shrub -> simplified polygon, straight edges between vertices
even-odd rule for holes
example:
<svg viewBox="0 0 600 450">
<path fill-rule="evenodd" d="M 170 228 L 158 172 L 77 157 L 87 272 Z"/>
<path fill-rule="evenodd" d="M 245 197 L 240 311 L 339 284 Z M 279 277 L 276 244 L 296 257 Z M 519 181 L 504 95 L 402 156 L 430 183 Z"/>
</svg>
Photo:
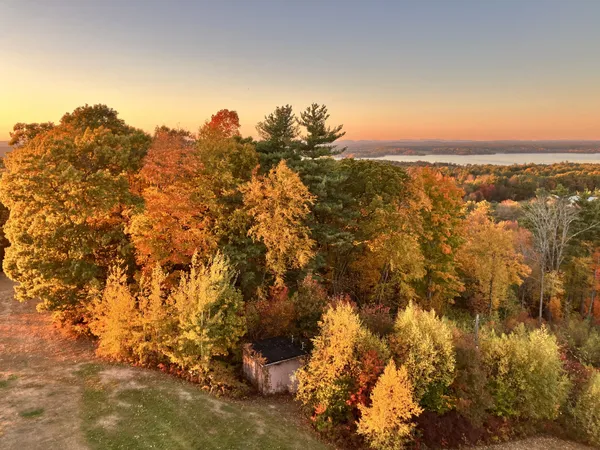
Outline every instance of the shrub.
<svg viewBox="0 0 600 450">
<path fill-rule="evenodd" d="M 479 350 L 471 334 L 464 334 L 456 331 L 454 339 L 456 355 L 456 377 L 451 387 L 455 397 L 455 405 L 457 412 L 468 419 L 470 423 L 476 426 L 481 426 L 487 416 L 487 411 L 492 408 L 493 404 L 492 398 L 488 390 L 488 378 L 482 366 L 481 355 Z"/>
<path fill-rule="evenodd" d="M 351 304 L 340 301 L 329 307 L 320 323 L 320 333 L 313 340 L 313 351 L 307 365 L 297 372 L 298 388 L 297 398 L 314 412 L 313 419 L 319 429 L 342 423 L 351 422 L 357 412 L 356 406 L 365 403 L 374 384 L 377 373 L 385 360 L 389 357 L 389 351 L 381 340 L 362 327 L 359 317 Z"/>
<path fill-rule="evenodd" d="M 560 335 L 567 345 L 572 354 L 582 363 L 591 365 L 596 367 L 600 367 L 600 332 L 597 327 L 592 324 L 589 320 L 583 320 L 576 318 L 571 318 L 559 331 Z"/>
<path fill-rule="evenodd" d="M 352 373 L 353 383 L 350 398 L 347 403 L 352 406 L 357 406 L 362 405 L 367 407 L 370 403 L 370 395 L 378 379 L 385 367 L 385 362 L 390 359 L 390 353 L 385 343 L 377 336 L 373 334 L 368 330 L 364 329 L 357 342 L 355 351 L 357 363 Z M 359 412 L 356 408 L 353 412 L 355 416 L 359 416 Z"/>
<path fill-rule="evenodd" d="M 245 321 L 242 314 L 243 304 L 241 293 L 233 287 L 234 274 L 230 267 L 227 259 L 222 254 L 217 254 L 208 265 L 201 264 L 197 254 L 192 258 L 191 273 L 183 275 L 178 286 L 172 290 L 169 300 L 175 313 L 177 321 L 175 335 L 170 338 L 168 355 L 171 362 L 200 375 L 207 374 L 214 357 L 226 356 L 239 347 L 239 342 L 245 331 Z"/>
<path fill-rule="evenodd" d="M 298 333 L 297 332 L 294 322 L 296 316 L 295 309 L 295 305 L 289 297 L 287 288 L 279 288 L 273 287 L 269 298 L 264 298 L 251 302 L 246 305 L 246 315 L 248 323 L 248 333 L 249 337 L 255 340 Z"/>
<path fill-rule="evenodd" d="M 390 313 L 390 308 L 382 305 L 367 305 L 362 307 L 359 314 L 364 325 L 373 333 L 381 337 L 385 337 L 391 334 L 394 329 L 394 321 L 392 316 Z"/>
<path fill-rule="evenodd" d="M 141 337 L 139 330 L 140 322 L 140 316 L 136 306 L 136 298 L 131 292 L 127 283 L 127 277 L 121 265 L 116 265 L 110 269 L 106 285 L 101 296 L 92 303 L 92 318 L 90 322 L 90 329 L 94 335 L 98 337 L 99 343 L 96 351 L 98 355 L 110 358 L 125 360 L 130 360 L 133 356 L 133 351 Z"/>
<path fill-rule="evenodd" d="M 583 432 L 588 441 L 593 445 L 600 446 L 600 374 L 596 371 L 592 376 L 581 394 L 580 394 L 572 411 L 573 417 L 578 431 Z"/>
<path fill-rule="evenodd" d="M 401 449 L 411 434 L 414 425 L 411 421 L 412 417 L 419 415 L 422 411 L 414 400 L 412 386 L 405 367 L 396 368 L 395 363 L 391 359 L 374 388 L 371 397 L 372 405 L 367 407 L 361 406 L 360 410 L 362 415 L 358 425 L 358 433 L 365 436 L 371 447 L 382 450 L 389 449 Z"/>
<path fill-rule="evenodd" d="M 490 381 L 490 387 L 495 405 L 494 414 L 503 417 L 515 417 L 531 419 L 553 419 L 557 417 L 560 407 L 565 403 L 569 386 L 568 379 L 563 369 L 556 338 L 544 328 L 527 333 L 523 325 L 519 325 L 512 334 L 498 336 L 494 331 L 482 336 L 481 347 L 484 365 Z"/>
<path fill-rule="evenodd" d="M 167 277 L 158 263 L 153 270 L 150 277 L 143 276 L 140 282 L 140 293 L 138 297 L 138 305 L 140 313 L 141 337 L 134 351 L 140 361 L 146 363 L 151 362 L 158 363 L 166 360 L 165 354 L 167 342 L 167 337 L 173 335 L 177 326 L 172 309 L 167 302 L 167 293 L 164 287 Z"/>
<path fill-rule="evenodd" d="M 441 413 L 449 407 L 446 394 L 448 386 L 453 382 L 455 374 L 455 355 L 452 339 L 452 330 L 446 320 L 438 318 L 433 310 L 428 312 L 422 310 L 411 302 L 404 311 L 400 312 L 395 323 L 394 333 L 390 340 L 391 349 L 398 365 L 404 365 L 408 373 L 414 388 L 415 397 L 423 406 Z"/>
</svg>

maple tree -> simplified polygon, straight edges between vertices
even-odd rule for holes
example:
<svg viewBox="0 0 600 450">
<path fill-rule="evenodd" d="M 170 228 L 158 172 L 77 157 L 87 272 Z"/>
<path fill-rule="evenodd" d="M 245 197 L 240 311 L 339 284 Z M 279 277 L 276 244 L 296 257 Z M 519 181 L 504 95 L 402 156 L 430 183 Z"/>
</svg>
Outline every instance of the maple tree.
<svg viewBox="0 0 600 450">
<path fill-rule="evenodd" d="M 6 251 L 4 270 L 9 277 L 19 283 L 16 288 L 17 299 L 24 300 L 38 298 L 42 300 L 41 307 L 54 311 L 67 321 L 81 323 L 86 305 L 92 298 L 91 293 L 103 287 L 108 275 L 108 270 L 116 258 L 123 258 L 128 265 L 133 262 L 133 249 L 125 231 L 128 211 L 140 203 L 140 199 L 130 191 L 130 183 L 133 176 L 139 169 L 151 141 L 146 134 L 128 126 L 118 118 L 115 111 L 103 105 L 79 108 L 63 117 L 58 125 L 38 134 L 8 154 L 5 160 L 6 168 L 0 182 L 0 198 L 10 210 L 10 216 L 4 228 L 11 245 Z"/>
<path fill-rule="evenodd" d="M 150 270 L 156 264 L 166 267 L 180 267 L 189 264 L 192 256 L 197 250 L 204 254 L 208 254 L 216 249 L 216 239 L 212 230 L 214 219 L 210 214 L 209 207 L 212 196 L 198 188 L 198 174 L 202 166 L 196 153 L 194 143 L 185 132 L 177 130 L 157 129 L 139 175 L 143 187 L 141 194 L 144 200 L 144 206 L 138 213 L 133 215 L 129 229 L 136 251 L 138 263 Z"/>
</svg>

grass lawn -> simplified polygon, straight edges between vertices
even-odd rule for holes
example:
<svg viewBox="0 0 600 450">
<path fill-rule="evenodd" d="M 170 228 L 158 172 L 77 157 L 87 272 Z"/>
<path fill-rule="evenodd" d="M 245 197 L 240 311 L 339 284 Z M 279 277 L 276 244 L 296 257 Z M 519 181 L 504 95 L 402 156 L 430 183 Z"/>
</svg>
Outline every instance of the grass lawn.
<svg viewBox="0 0 600 450">
<path fill-rule="evenodd" d="M 84 384 L 82 415 L 82 425 L 86 440 L 91 448 L 102 449 L 285 449 L 321 450 L 329 448 L 319 441 L 308 428 L 300 423 L 293 405 L 283 405 L 281 400 L 257 399 L 253 401 L 235 401 L 217 398 L 203 392 L 196 386 L 160 373 L 119 366 L 108 368 L 103 364 L 86 364 L 78 373 Z"/>
</svg>

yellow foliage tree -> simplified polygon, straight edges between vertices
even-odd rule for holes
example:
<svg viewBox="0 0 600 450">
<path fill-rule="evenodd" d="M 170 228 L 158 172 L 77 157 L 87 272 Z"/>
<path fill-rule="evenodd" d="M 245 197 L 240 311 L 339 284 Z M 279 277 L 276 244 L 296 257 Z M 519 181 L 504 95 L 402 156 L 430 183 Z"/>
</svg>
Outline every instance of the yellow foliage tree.
<svg viewBox="0 0 600 450">
<path fill-rule="evenodd" d="M 461 270 L 468 280 L 474 295 L 487 300 L 490 312 L 497 308 L 505 298 L 511 285 L 520 285 L 531 270 L 524 262 L 523 255 L 517 251 L 515 237 L 507 222 L 494 223 L 490 216 L 490 208 L 488 202 L 481 202 L 470 214 L 466 221 L 467 239 L 458 252 L 458 259 Z"/>
<path fill-rule="evenodd" d="M 442 410 L 446 409 L 445 390 L 453 382 L 455 375 L 455 354 L 451 328 L 446 320 L 437 317 L 435 311 L 425 311 L 410 302 L 406 309 L 399 312 L 395 325 L 394 333 L 390 339 L 390 347 L 398 364 L 405 366 L 413 386 L 416 400 L 421 402 L 433 409 Z"/>
<path fill-rule="evenodd" d="M 556 338 L 543 327 L 527 333 L 522 323 L 512 333 L 499 336 L 494 333 L 484 334 L 481 340 L 482 361 L 488 376 L 494 401 L 495 414 L 504 417 L 517 417 L 529 419 L 555 419 L 566 400 L 570 383 L 564 371 Z"/>
<path fill-rule="evenodd" d="M 297 269 L 306 266 L 314 254 L 314 242 L 310 236 L 310 230 L 303 222 L 310 212 L 310 207 L 314 202 L 315 198 L 301 180 L 299 176 L 286 165 L 283 160 L 265 177 L 255 177 L 248 183 L 240 188 L 244 196 L 244 203 L 254 222 L 248 233 L 255 241 L 261 241 L 266 247 L 266 266 L 274 274 L 276 284 L 280 286 L 284 285 L 284 275 L 288 269 Z"/>
<path fill-rule="evenodd" d="M 141 333 L 142 336 L 136 347 L 135 352 L 141 361 L 146 361 L 151 360 L 158 361 L 164 359 L 164 347 L 167 336 L 171 335 L 175 328 L 176 324 L 171 306 L 167 301 L 167 294 L 165 290 L 165 283 L 167 276 L 158 263 L 149 277 L 144 275 L 140 281 L 141 291 L 138 297 L 138 305 L 140 313 Z"/>
<path fill-rule="evenodd" d="M 136 298 L 131 292 L 127 284 L 127 277 L 121 265 L 117 265 L 110 269 L 106 285 L 101 297 L 92 303 L 92 319 L 90 323 L 90 331 L 100 339 L 97 349 L 98 355 L 110 358 L 126 360 L 132 358 L 134 349 L 140 337 L 140 316 L 136 304 Z"/>
<path fill-rule="evenodd" d="M 358 426 L 358 433 L 365 437 L 373 449 L 388 450 L 401 449 L 411 434 L 414 426 L 410 419 L 418 415 L 423 411 L 413 399 L 412 385 L 404 365 L 397 369 L 395 363 L 391 359 L 376 384 L 371 395 L 372 406 L 366 407 L 361 405 L 360 410 L 362 414 Z"/>
<path fill-rule="evenodd" d="M 313 341 L 314 347 L 311 357 L 307 365 L 298 371 L 297 378 L 299 383 L 297 397 L 305 405 L 318 408 L 323 411 L 328 411 L 329 415 L 335 415 L 333 408 L 339 407 L 345 410 L 344 390 L 348 390 L 337 380 L 347 372 L 348 367 L 353 361 L 354 350 L 361 331 L 360 319 L 351 305 L 344 303 L 328 309 L 324 315 L 320 326 L 321 332 Z M 335 400 L 342 397 L 339 406 Z"/>
<path fill-rule="evenodd" d="M 579 396 L 573 409 L 572 414 L 575 421 L 575 425 L 579 431 L 583 433 L 590 443 L 600 447 L 600 373 L 594 372 L 584 389 Z"/>
<path fill-rule="evenodd" d="M 313 340 L 314 348 L 308 363 L 297 372 L 298 386 L 297 398 L 306 405 L 314 409 L 318 425 L 328 425 L 344 421 L 350 418 L 350 398 L 355 387 L 355 379 L 361 370 L 360 358 L 370 352 L 383 362 L 389 358 L 389 351 L 383 342 L 363 327 L 357 313 L 351 305 L 345 302 L 341 302 L 327 309 L 320 324 L 320 334 Z"/>
<path fill-rule="evenodd" d="M 191 272 L 182 276 L 178 286 L 172 291 L 168 301 L 174 311 L 177 323 L 169 345 L 168 355 L 172 362 L 199 374 L 205 374 L 210 368 L 210 364 L 215 356 L 226 356 L 238 347 L 240 338 L 244 335 L 246 328 L 243 313 L 243 301 L 241 293 L 233 286 L 234 274 L 228 261 L 222 254 L 218 254 L 206 265 L 201 263 L 199 255 L 195 254 L 192 259 Z"/>
</svg>

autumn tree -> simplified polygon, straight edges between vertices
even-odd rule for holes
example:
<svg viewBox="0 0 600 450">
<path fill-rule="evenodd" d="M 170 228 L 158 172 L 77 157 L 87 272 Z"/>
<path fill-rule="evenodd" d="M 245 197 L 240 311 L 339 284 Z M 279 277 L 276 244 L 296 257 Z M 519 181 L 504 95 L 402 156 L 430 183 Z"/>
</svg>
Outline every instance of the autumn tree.
<svg viewBox="0 0 600 450">
<path fill-rule="evenodd" d="M 411 302 L 404 310 L 399 312 L 390 341 L 390 346 L 397 364 L 405 366 L 412 384 L 416 401 L 432 410 L 443 411 L 447 409 L 446 393 L 455 376 L 455 353 L 453 345 L 452 331 L 447 321 L 443 318 L 439 318 L 433 310 L 426 312 Z"/>
<path fill-rule="evenodd" d="M 365 365 L 362 360 L 366 355 L 372 355 L 375 360 L 386 361 L 389 356 L 389 352 L 383 342 L 365 329 L 362 325 L 357 313 L 349 303 L 342 301 L 334 304 L 326 311 L 320 324 L 320 331 L 313 341 L 314 348 L 308 363 L 297 372 L 298 386 L 297 398 L 314 411 L 313 421 L 321 428 L 353 420 L 352 409 L 356 407 L 353 398 L 365 396 L 369 398 L 370 391 L 361 391 L 361 380 L 370 380 L 377 365 L 370 364 Z M 361 370 L 366 367 L 372 370 L 367 371 Z"/>
<path fill-rule="evenodd" d="M 173 306 L 168 300 L 167 279 L 168 275 L 157 263 L 150 274 L 143 274 L 140 280 L 137 301 L 139 312 L 139 331 L 140 337 L 134 349 L 134 353 L 137 359 L 145 363 L 150 362 L 157 363 L 166 361 L 165 353 L 168 353 L 169 338 L 176 329 L 176 320 L 173 311 Z"/>
<path fill-rule="evenodd" d="M 211 120 L 206 122 L 200 131 L 200 136 L 204 135 L 215 134 L 222 138 L 228 139 L 236 136 L 240 136 L 239 130 L 240 126 L 239 117 L 236 111 L 231 111 L 227 109 L 224 109 L 211 116 Z"/>
<path fill-rule="evenodd" d="M 244 196 L 244 205 L 253 222 L 248 234 L 256 241 L 262 242 L 266 249 L 266 267 L 274 274 L 276 285 L 283 285 L 285 273 L 290 269 L 300 269 L 307 265 L 314 254 L 314 242 L 310 236 L 310 231 L 303 222 L 310 212 L 310 207 L 314 202 L 314 197 L 303 184 L 297 174 L 288 168 L 285 162 L 281 161 L 276 168 L 272 169 L 267 176 L 256 176 L 246 185 L 240 188 Z"/>
<path fill-rule="evenodd" d="M 15 288 L 18 300 L 42 299 L 41 307 L 57 312 L 64 319 L 79 322 L 85 309 L 83 305 L 91 300 L 91 293 L 101 289 L 107 278 L 109 268 L 119 256 L 127 263 L 132 263 L 132 247 L 125 230 L 128 211 L 139 204 L 139 199 L 131 193 L 130 183 L 148 149 L 149 137 L 144 133 L 128 126 L 117 117 L 117 112 L 103 105 L 79 108 L 63 117 L 57 126 L 36 134 L 33 138 L 11 152 L 6 158 L 6 169 L 0 182 L 0 198 L 10 210 L 10 216 L 5 226 L 6 236 L 12 245 L 7 249 L 4 265 L 5 273 L 19 284 Z"/>
<path fill-rule="evenodd" d="M 490 217 L 489 204 L 481 201 L 469 215 L 466 220 L 465 242 L 459 250 L 457 255 L 461 269 L 467 279 L 472 295 L 486 300 L 490 313 L 499 306 L 506 297 L 509 288 L 513 285 L 520 285 L 524 278 L 532 271 L 524 263 L 523 255 L 517 251 L 515 237 L 507 222 L 495 223 Z"/>
<path fill-rule="evenodd" d="M 410 421 L 423 411 L 413 399 L 412 385 L 404 365 L 397 369 L 392 359 L 388 364 L 375 386 L 371 395 L 372 406 L 360 408 L 362 414 L 358 426 L 358 433 L 364 435 L 372 448 L 382 450 L 387 449 L 392 450 L 404 448 L 404 444 L 408 441 L 414 428 L 414 424 Z"/>
<path fill-rule="evenodd" d="M 15 148 L 22 147 L 35 138 L 39 134 L 46 133 L 56 126 L 53 122 L 46 122 L 44 123 L 18 123 L 14 125 L 13 129 L 9 134 L 11 138 L 8 143 L 11 146 Z"/>
<path fill-rule="evenodd" d="M 356 161 L 348 160 L 341 163 L 348 174 L 348 179 L 340 188 L 352 195 L 354 200 L 348 207 L 354 214 L 353 220 L 347 223 L 346 230 L 353 230 L 353 249 L 349 263 L 351 278 L 357 281 L 353 290 L 365 298 L 397 308 L 415 297 L 414 283 L 424 276 L 424 262 L 418 238 L 422 226 L 419 213 L 421 202 L 420 193 L 413 188 L 410 178 L 405 171 L 399 168 L 371 161 Z"/>
<path fill-rule="evenodd" d="M 208 207 L 213 196 L 197 188 L 197 178 L 202 166 L 195 149 L 194 142 L 184 130 L 157 129 L 139 175 L 142 185 L 142 195 L 145 207 L 133 216 L 129 230 L 136 249 L 138 263 L 150 270 L 157 264 L 167 268 L 185 266 L 191 261 L 191 257 L 197 250 L 204 254 L 208 254 L 216 249 L 216 240 L 212 232 L 213 220 Z"/>
<path fill-rule="evenodd" d="M 252 172 L 258 163 L 258 158 L 253 145 L 239 139 L 239 120 L 236 111 L 221 110 L 201 127 L 195 140 L 188 132 L 158 128 L 140 174 L 143 187 L 142 194 L 146 206 L 134 216 L 130 229 L 137 251 L 139 263 L 151 269 L 156 262 L 166 267 L 187 267 L 195 250 L 207 258 L 219 247 L 228 247 L 227 253 L 235 259 L 234 264 L 248 260 L 246 253 L 238 256 L 241 246 L 248 246 L 247 234 L 248 220 L 241 209 L 242 197 L 237 188 L 251 178 Z"/>
<path fill-rule="evenodd" d="M 482 362 L 488 376 L 490 389 L 494 400 L 494 414 L 503 417 L 516 417 L 533 420 L 556 418 L 566 401 L 569 389 L 569 380 L 565 373 L 557 340 L 545 327 L 540 328 L 528 333 L 521 323 L 512 333 L 498 336 L 493 332 L 486 332 L 481 339 Z"/>
<path fill-rule="evenodd" d="M 457 274 L 457 266 L 456 253 L 463 240 L 463 210 L 462 191 L 456 185 L 454 180 L 430 168 L 420 168 L 412 171 L 414 186 L 421 191 L 424 200 L 420 209 L 420 213 L 422 220 L 422 228 L 419 234 L 419 243 L 424 260 L 425 276 L 417 283 L 417 291 L 428 307 L 442 308 L 448 303 L 453 301 L 454 297 L 463 290 L 463 285 Z"/>
<path fill-rule="evenodd" d="M 117 264 L 110 269 L 106 285 L 101 295 L 91 305 L 91 313 L 90 330 L 98 339 L 98 346 L 96 351 L 98 355 L 119 360 L 132 360 L 135 348 L 140 339 L 140 316 L 137 306 L 137 301 L 128 284 L 127 276 L 121 264 Z"/>
<path fill-rule="evenodd" d="M 190 272 L 183 275 L 177 287 L 171 292 L 168 301 L 173 309 L 177 324 L 171 335 L 168 355 L 171 361 L 202 376 L 207 374 L 215 357 L 228 355 L 237 349 L 241 338 L 245 332 L 245 321 L 243 315 L 243 300 L 241 294 L 234 286 L 235 275 L 226 257 L 219 253 L 211 259 L 208 264 L 203 264 L 197 254 L 192 259 Z"/>
<path fill-rule="evenodd" d="M 337 150 L 332 143 L 346 134 L 342 131 L 343 125 L 331 127 L 326 123 L 330 116 L 326 106 L 313 103 L 301 113 L 297 123 L 306 129 L 306 135 L 302 137 L 302 144 L 299 151 L 302 156 L 313 158 L 338 154 L 343 152 L 345 148 Z"/>
</svg>

